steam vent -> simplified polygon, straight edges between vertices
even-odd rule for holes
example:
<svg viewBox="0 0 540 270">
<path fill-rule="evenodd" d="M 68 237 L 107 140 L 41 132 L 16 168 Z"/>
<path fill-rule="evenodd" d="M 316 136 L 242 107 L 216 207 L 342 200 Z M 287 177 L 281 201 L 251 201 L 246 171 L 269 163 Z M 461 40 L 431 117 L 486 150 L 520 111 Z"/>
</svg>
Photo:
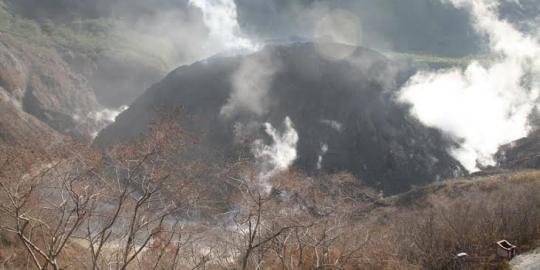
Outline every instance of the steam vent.
<svg viewBox="0 0 540 270">
<path fill-rule="evenodd" d="M 0 270 L 89 269 L 253 270 L 258 269 L 309 270 L 320 269 L 415 270 L 486 269 L 540 270 L 540 0 L 0 0 Z"/>
<path fill-rule="evenodd" d="M 402 64 L 391 61 L 375 51 L 364 48 L 333 44 L 324 44 L 324 50 L 348 52 L 347 57 L 340 59 L 321 53 L 321 45 L 312 43 L 297 43 L 292 45 L 268 46 L 261 51 L 250 55 L 233 57 L 219 56 L 187 66 L 178 68 L 136 100 L 129 110 L 119 116 L 116 122 L 103 131 L 96 140 L 96 144 L 103 146 L 117 143 L 143 133 L 156 116 L 156 108 L 160 113 L 180 109 L 182 126 L 202 139 L 196 150 L 198 156 L 215 158 L 215 152 L 224 151 L 221 161 L 237 159 L 239 144 L 239 128 L 244 133 L 249 132 L 250 123 L 268 122 L 278 128 L 282 126 L 283 119 L 289 116 L 299 136 L 298 147 L 298 157 L 294 165 L 308 173 L 349 171 L 370 185 L 388 193 L 394 193 L 406 190 L 413 185 L 419 185 L 446 178 L 462 175 L 465 169 L 446 151 L 453 143 L 442 137 L 439 131 L 426 127 L 409 115 L 407 106 L 395 102 L 395 93 L 411 71 Z M 236 105 L 235 101 L 244 87 L 255 88 L 256 95 L 251 92 Z M 246 77 L 249 85 L 238 85 L 238 76 Z M 323 161 L 317 166 L 320 157 Z"/>
</svg>

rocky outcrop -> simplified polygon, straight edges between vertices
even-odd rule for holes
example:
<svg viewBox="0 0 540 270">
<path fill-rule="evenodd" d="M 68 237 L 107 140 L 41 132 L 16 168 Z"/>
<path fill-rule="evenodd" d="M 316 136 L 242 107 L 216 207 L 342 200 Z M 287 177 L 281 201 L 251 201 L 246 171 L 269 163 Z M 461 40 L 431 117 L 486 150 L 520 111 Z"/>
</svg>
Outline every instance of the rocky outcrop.
<svg viewBox="0 0 540 270">
<path fill-rule="evenodd" d="M 393 96 L 394 92 L 410 73 L 399 68 L 398 64 L 371 50 L 333 44 L 327 47 L 309 43 L 282 46 L 271 46 L 253 55 L 233 57 L 214 58 L 191 65 L 178 68 L 136 100 L 129 109 L 118 117 L 116 122 L 101 132 L 94 143 L 105 146 L 123 142 L 144 133 L 159 113 L 174 111 L 181 107 L 182 116 L 180 121 L 183 128 L 200 139 L 198 148 L 192 150 L 193 155 L 202 155 L 204 160 L 226 159 L 230 161 L 246 155 L 238 149 L 248 148 L 253 138 L 264 138 L 261 123 L 269 122 L 275 127 L 281 127 L 284 118 L 289 116 L 299 134 L 298 155 L 295 165 L 309 173 L 329 172 L 349 171 L 374 186 L 391 193 L 402 191 L 413 185 L 418 185 L 462 174 L 464 168 L 446 152 L 452 143 L 446 140 L 438 131 L 426 127 L 408 115 L 407 108 L 395 102 Z M 327 57 L 341 55 L 338 51 L 352 53 L 344 58 Z M 328 149 L 323 152 L 324 144 Z"/>
<path fill-rule="evenodd" d="M 0 94 L 5 102 L 13 104 L 3 110 L 12 112 L 10 116 L 2 114 L 0 120 L 3 126 L 22 127 L 23 123 L 19 125 L 12 122 L 18 119 L 28 119 L 25 125 L 43 131 L 43 124 L 53 129 L 58 133 L 70 135 L 81 138 L 87 138 L 96 127 L 90 116 L 99 108 L 93 91 L 88 85 L 85 79 L 71 70 L 69 66 L 53 47 L 30 43 L 26 40 L 22 40 L 8 34 L 3 33 L 0 37 Z M 13 130 L 2 135 L 9 137 L 13 134 L 20 134 L 21 130 Z M 38 125 L 38 120 L 43 123 Z"/>
<path fill-rule="evenodd" d="M 46 148 L 46 146 L 61 141 L 62 137 L 59 133 L 52 129 L 42 122 L 37 119 L 33 116 L 24 112 L 21 108 L 18 102 L 6 94 L 6 90 L 0 87 L 0 145 L 25 145 L 26 147 L 37 148 Z"/>
<path fill-rule="evenodd" d="M 495 157 L 497 162 L 497 167 L 500 169 L 512 170 L 523 169 L 540 169 L 540 112 L 535 108 L 529 118 L 529 124 L 531 128 L 531 132 L 525 137 L 517 140 L 501 147 L 500 148 Z"/>
<path fill-rule="evenodd" d="M 540 169 L 540 131 L 536 131 L 524 138 L 520 139 L 502 147 L 497 154 L 498 167 L 506 169 Z"/>
</svg>

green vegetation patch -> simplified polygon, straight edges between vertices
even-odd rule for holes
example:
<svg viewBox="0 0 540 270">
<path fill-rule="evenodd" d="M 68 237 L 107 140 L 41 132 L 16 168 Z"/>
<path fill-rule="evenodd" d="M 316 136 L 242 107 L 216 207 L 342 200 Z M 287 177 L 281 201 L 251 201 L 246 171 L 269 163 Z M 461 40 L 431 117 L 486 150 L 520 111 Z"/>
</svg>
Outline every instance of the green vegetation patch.
<svg viewBox="0 0 540 270">
<path fill-rule="evenodd" d="M 493 60 L 493 56 L 483 55 L 474 55 L 463 57 L 456 58 L 440 56 L 409 53 L 389 52 L 384 54 L 391 58 L 408 61 L 412 61 L 425 64 L 432 65 L 439 65 L 451 67 L 465 67 L 474 61 L 477 61 L 482 64 L 485 64 Z"/>
<path fill-rule="evenodd" d="M 33 46 L 52 46 L 62 48 L 89 55 L 108 54 L 120 59 L 137 60 L 164 70 L 174 64 L 175 49 L 171 42 L 166 39 L 137 31 L 133 29 L 120 20 L 107 18 L 76 20 L 68 23 L 57 23 L 51 20 L 45 20 L 40 22 L 22 17 L 14 13 L 5 2 L 0 0 L 0 32 L 8 34 L 17 39 Z"/>
</svg>

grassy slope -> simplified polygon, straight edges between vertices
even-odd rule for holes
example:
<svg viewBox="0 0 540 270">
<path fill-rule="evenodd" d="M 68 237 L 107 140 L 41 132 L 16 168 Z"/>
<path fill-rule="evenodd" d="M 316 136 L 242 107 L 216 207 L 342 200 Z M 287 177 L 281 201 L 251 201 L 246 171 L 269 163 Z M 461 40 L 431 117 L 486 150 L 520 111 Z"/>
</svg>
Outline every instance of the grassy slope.
<svg viewBox="0 0 540 270">
<path fill-rule="evenodd" d="M 418 187 L 408 192 L 385 199 L 385 203 L 392 205 L 410 206 L 414 205 L 419 206 L 429 201 L 430 197 L 437 196 L 442 196 L 452 198 L 457 198 L 472 193 L 488 193 L 497 191 L 509 186 L 526 185 L 530 185 L 540 189 L 540 170 L 521 170 L 523 171 L 506 172 L 489 176 L 484 176 L 469 178 L 462 178 L 444 181 L 436 183 L 423 187 Z"/>
<path fill-rule="evenodd" d="M 406 193 L 383 199 L 381 202 L 384 206 L 371 212 L 378 218 L 391 214 L 397 216 L 392 222 L 400 226 L 407 226 L 410 239 L 405 242 L 421 239 L 418 253 L 410 257 L 425 258 L 426 261 L 419 260 L 414 263 L 428 268 L 449 267 L 445 260 L 463 250 L 471 256 L 470 269 L 506 269 L 507 263 L 494 257 L 494 243 L 499 240 L 506 239 L 517 245 L 519 254 L 540 247 L 540 187 L 540 170 L 523 170 L 521 171 L 510 171 L 489 176 L 449 180 L 414 189 Z M 427 236 L 432 229 L 435 234 Z"/>
<path fill-rule="evenodd" d="M 433 55 L 416 54 L 412 53 L 388 52 L 384 54 L 391 58 L 400 60 L 411 61 L 423 64 L 438 66 L 453 67 L 465 67 L 475 60 L 481 63 L 486 63 L 492 60 L 489 56 L 485 55 L 473 55 L 465 57 L 457 58 L 446 57 Z"/>
</svg>

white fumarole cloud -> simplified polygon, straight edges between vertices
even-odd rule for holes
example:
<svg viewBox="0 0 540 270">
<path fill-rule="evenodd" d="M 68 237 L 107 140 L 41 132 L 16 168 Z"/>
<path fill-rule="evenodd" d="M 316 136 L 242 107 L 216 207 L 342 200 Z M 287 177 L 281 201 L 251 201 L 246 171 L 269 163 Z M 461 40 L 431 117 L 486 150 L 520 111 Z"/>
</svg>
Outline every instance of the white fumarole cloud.
<svg viewBox="0 0 540 270">
<path fill-rule="evenodd" d="M 272 141 L 271 145 L 267 145 L 261 140 L 257 140 L 253 143 L 252 152 L 258 163 L 260 168 L 259 175 L 259 179 L 264 188 L 268 191 L 271 187 L 268 181 L 271 177 L 278 173 L 285 171 L 293 164 L 297 157 L 297 145 L 299 138 L 298 134 L 294 127 L 293 123 L 289 117 L 286 117 L 284 121 L 284 128 L 283 132 L 280 132 L 269 123 L 264 123 L 265 131 Z"/>
<path fill-rule="evenodd" d="M 257 116 L 262 116 L 268 112 L 269 108 L 268 94 L 271 88 L 272 81 L 280 66 L 278 62 L 272 58 L 271 53 L 261 53 L 246 59 L 232 76 L 232 91 L 227 102 L 222 108 L 220 114 L 224 118 L 229 119 L 241 113 L 253 114 Z M 215 47 L 228 53 L 251 53 L 258 50 L 263 46 L 242 33 L 238 20 L 237 8 L 234 0 L 188 0 L 191 5 L 198 8 L 202 11 L 204 22 L 209 31 L 208 47 Z M 257 140 L 253 143 L 252 152 L 259 166 L 258 181 L 265 192 L 269 192 L 272 187 L 268 180 L 277 173 L 287 170 L 297 158 L 297 152 L 296 148 L 299 138 L 290 118 L 286 116 L 283 133 L 279 131 L 269 123 L 264 123 L 265 131 L 272 141 L 271 145 L 267 145 L 261 140 Z M 250 132 L 253 122 L 246 125 L 237 123 L 234 130 L 238 133 Z"/>
<path fill-rule="evenodd" d="M 209 39 L 208 43 L 214 46 L 217 44 L 227 51 L 233 50 L 250 52 L 256 50 L 259 46 L 258 44 L 243 34 L 239 25 L 238 20 L 237 7 L 234 0 L 189 0 L 190 4 L 198 8 L 202 11 L 203 19 L 206 26 L 209 30 Z"/>
<path fill-rule="evenodd" d="M 222 108 L 220 113 L 222 117 L 229 118 L 233 117 L 239 113 L 252 113 L 260 117 L 268 111 L 268 95 L 273 77 L 277 70 L 278 66 L 269 53 L 261 53 L 245 60 L 234 74 L 232 78 L 232 91 L 227 102 Z M 202 11 L 205 24 L 210 31 L 208 43 L 211 46 L 218 46 L 222 50 L 235 53 L 250 53 L 259 49 L 260 45 L 243 34 L 238 23 L 237 7 L 234 0 L 190 0 L 189 3 Z"/>
<path fill-rule="evenodd" d="M 318 40 L 316 48 L 321 55 L 322 56 L 330 60 L 340 60 L 345 59 L 352 55 L 355 51 L 357 46 L 361 44 L 362 35 L 360 19 L 354 14 L 345 10 L 329 10 L 327 11 L 315 9 L 312 13 L 322 12 L 323 13 L 316 16 L 314 26 L 314 37 Z M 335 43 L 350 46 L 335 46 Z"/>
<path fill-rule="evenodd" d="M 498 2 L 491 0 L 449 0 L 455 7 L 465 9 L 471 14 L 477 31 L 487 36 L 494 60 L 486 64 L 472 62 L 467 68 L 455 68 L 438 72 L 421 72 L 412 77 L 399 94 L 399 100 L 412 105 L 412 114 L 425 124 L 439 129 L 460 140 L 462 144 L 457 148 L 449 150 L 470 172 L 479 170 L 478 165 L 486 166 L 495 164 L 494 155 L 501 146 L 527 135 L 530 130 L 528 117 L 537 104 L 540 87 L 540 46 L 535 35 L 520 32 L 509 22 L 501 20 L 498 16 Z"/>
<path fill-rule="evenodd" d="M 321 123 L 327 125 L 327 126 L 332 128 L 333 129 L 337 132 L 342 132 L 344 128 L 342 123 L 338 122 L 338 121 L 326 119 L 324 119 L 320 120 Z"/>
<path fill-rule="evenodd" d="M 221 109 L 221 115 L 227 118 L 233 117 L 239 113 L 250 113 L 261 116 L 268 112 L 270 103 L 268 95 L 271 89 L 273 79 L 275 74 L 279 69 L 280 65 L 277 60 L 273 59 L 271 53 L 263 52 L 246 59 L 234 74 L 232 80 L 232 91 L 227 102 Z"/>
<path fill-rule="evenodd" d="M 90 118 L 96 121 L 109 123 L 113 123 L 120 114 L 129 108 L 128 106 L 121 106 L 120 108 L 116 109 L 110 109 L 106 108 L 99 111 L 94 112 L 89 115 L 89 119 Z"/>
<path fill-rule="evenodd" d="M 327 144 L 323 144 L 321 147 L 319 157 L 318 155 L 317 166 L 317 170 L 321 170 L 322 169 L 322 165 L 325 154 L 328 152 L 328 146 Z"/>
<path fill-rule="evenodd" d="M 87 117 L 95 124 L 96 128 L 91 134 L 91 137 L 94 138 L 96 137 L 101 129 L 106 127 L 106 126 L 115 122 L 117 117 L 123 112 L 129 108 L 129 106 L 122 106 L 116 109 L 111 109 L 105 108 L 101 110 L 90 113 Z M 76 118 L 80 118 L 77 115 Z"/>
</svg>

